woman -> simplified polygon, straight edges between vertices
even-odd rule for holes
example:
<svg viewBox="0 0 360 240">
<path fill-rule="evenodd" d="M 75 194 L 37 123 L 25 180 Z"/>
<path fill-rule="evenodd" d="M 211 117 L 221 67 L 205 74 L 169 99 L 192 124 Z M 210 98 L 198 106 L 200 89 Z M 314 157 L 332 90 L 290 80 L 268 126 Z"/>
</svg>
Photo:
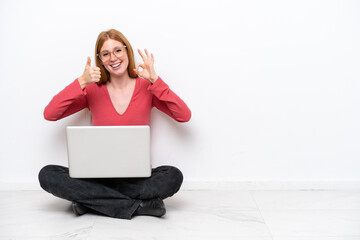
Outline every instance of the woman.
<svg viewBox="0 0 360 240">
<path fill-rule="evenodd" d="M 84 72 L 81 76 L 52 98 L 44 111 L 45 120 L 56 121 L 88 107 L 91 112 L 93 125 L 98 126 L 123 125 L 150 125 L 151 110 L 154 106 L 179 122 L 188 122 L 191 116 L 191 112 L 187 106 L 168 86 L 156 73 L 154 69 L 154 56 L 145 49 L 145 54 L 138 50 L 143 62 L 135 66 L 133 50 L 129 42 L 122 33 L 115 29 L 99 33 L 95 49 L 96 67 L 91 65 L 91 61 L 88 57 Z M 152 170 L 151 178 L 107 179 L 73 179 L 69 177 L 68 167 L 49 165 L 40 170 L 39 179 L 42 188 L 55 196 L 72 201 L 72 208 L 75 214 L 82 215 L 90 209 L 112 217 L 128 219 L 135 215 L 148 215 L 162 217 L 166 212 L 163 200 L 179 191 L 183 178 L 181 171 L 171 166 L 161 166 Z"/>
</svg>

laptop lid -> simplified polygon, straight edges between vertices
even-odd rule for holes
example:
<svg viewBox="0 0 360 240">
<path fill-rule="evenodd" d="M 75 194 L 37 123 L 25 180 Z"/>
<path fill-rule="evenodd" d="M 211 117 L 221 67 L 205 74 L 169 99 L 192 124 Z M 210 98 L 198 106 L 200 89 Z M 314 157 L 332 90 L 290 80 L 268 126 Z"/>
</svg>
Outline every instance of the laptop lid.
<svg viewBox="0 0 360 240">
<path fill-rule="evenodd" d="M 71 178 L 114 178 L 137 177 L 147 177 L 151 176 L 150 145 L 150 126 L 70 126 L 66 128 L 69 172 Z"/>
</svg>

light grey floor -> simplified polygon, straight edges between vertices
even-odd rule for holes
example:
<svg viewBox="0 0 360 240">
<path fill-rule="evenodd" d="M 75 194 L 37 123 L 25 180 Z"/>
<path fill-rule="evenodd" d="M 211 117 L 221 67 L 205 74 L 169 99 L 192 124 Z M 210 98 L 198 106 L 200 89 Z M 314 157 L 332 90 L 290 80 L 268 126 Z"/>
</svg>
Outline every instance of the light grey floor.
<svg viewBox="0 0 360 240">
<path fill-rule="evenodd" d="M 167 207 L 167 213 L 164 218 L 144 217 L 135 217 L 131 220 L 121 220 L 93 214 L 88 214 L 78 217 L 74 216 L 70 208 L 70 203 L 52 196 L 42 191 L 0 191 L 0 239 L 32 239 L 36 240 L 49 239 L 143 239 L 147 240 L 161 239 L 215 239 L 286 240 L 290 239 L 301 240 L 351 240 L 360 239 L 360 191 L 230 191 L 208 190 L 206 191 L 181 191 L 172 198 L 165 200 Z"/>
</svg>

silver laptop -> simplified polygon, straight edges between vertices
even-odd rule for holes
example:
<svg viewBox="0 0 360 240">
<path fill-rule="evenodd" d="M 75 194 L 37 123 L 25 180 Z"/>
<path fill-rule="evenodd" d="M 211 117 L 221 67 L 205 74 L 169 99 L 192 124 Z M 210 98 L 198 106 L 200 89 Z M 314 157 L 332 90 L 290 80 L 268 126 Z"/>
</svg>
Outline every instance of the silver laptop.
<svg viewBox="0 0 360 240">
<path fill-rule="evenodd" d="M 119 178 L 142 177 L 147 177 L 151 176 L 150 145 L 150 126 L 70 126 L 66 128 L 69 172 L 71 178 Z"/>
</svg>

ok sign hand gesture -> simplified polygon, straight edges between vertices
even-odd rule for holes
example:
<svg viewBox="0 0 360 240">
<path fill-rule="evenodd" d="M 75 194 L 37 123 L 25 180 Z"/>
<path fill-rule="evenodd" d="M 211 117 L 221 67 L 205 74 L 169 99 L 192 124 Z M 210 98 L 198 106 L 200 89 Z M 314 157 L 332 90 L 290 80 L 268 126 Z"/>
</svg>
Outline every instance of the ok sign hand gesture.
<svg viewBox="0 0 360 240">
<path fill-rule="evenodd" d="M 144 63 L 140 63 L 136 64 L 136 68 L 134 70 L 135 72 L 138 76 L 148 80 L 152 83 L 154 83 L 157 79 L 158 77 L 154 69 L 154 58 L 153 54 L 149 55 L 149 53 L 145 48 L 146 57 L 138 48 L 138 52 L 142 58 L 143 62 Z M 141 72 L 139 69 L 140 66 L 143 70 Z"/>
</svg>

